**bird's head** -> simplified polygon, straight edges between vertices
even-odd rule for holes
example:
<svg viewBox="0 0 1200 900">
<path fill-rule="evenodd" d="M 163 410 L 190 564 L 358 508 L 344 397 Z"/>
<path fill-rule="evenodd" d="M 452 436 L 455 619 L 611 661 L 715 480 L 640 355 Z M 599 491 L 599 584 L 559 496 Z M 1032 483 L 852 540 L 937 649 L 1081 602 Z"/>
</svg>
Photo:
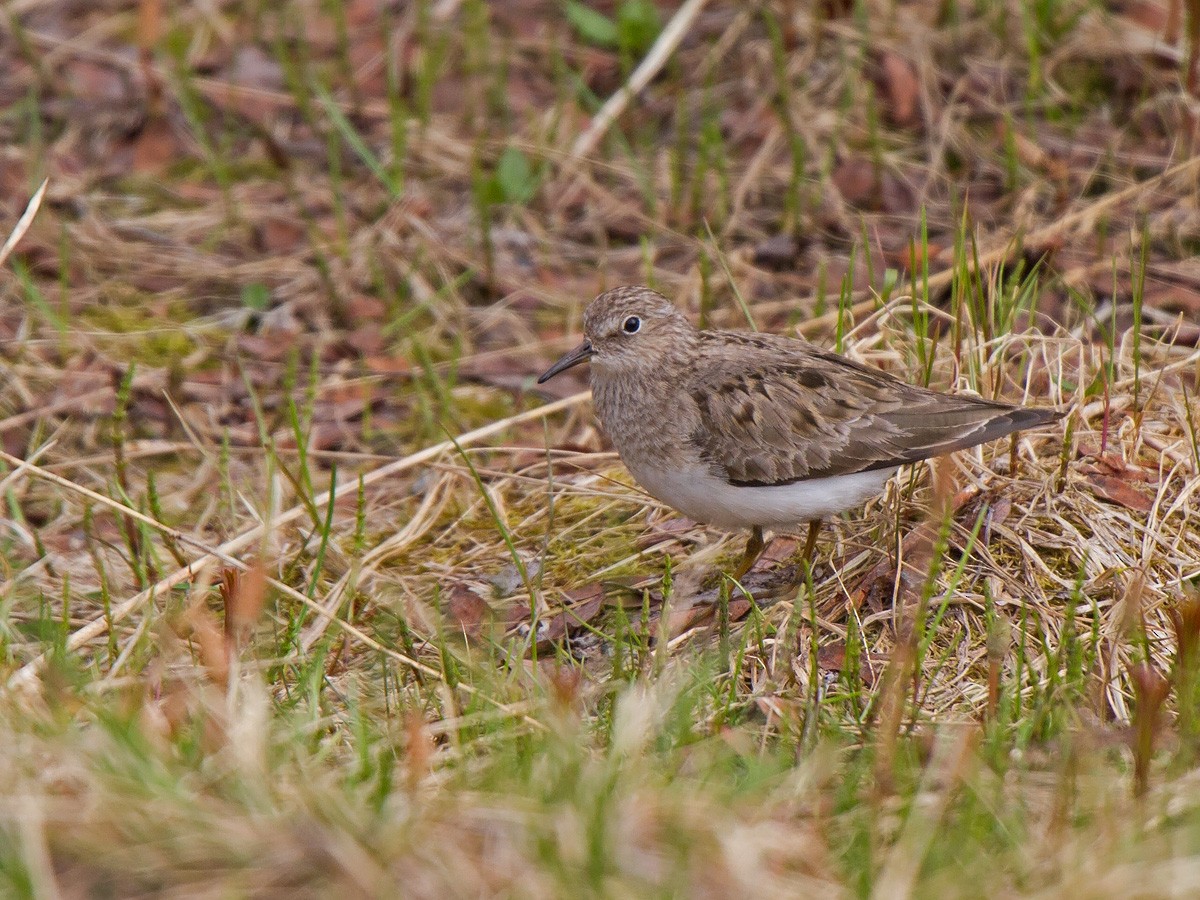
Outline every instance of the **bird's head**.
<svg viewBox="0 0 1200 900">
<path fill-rule="evenodd" d="M 585 340 L 577 347 L 565 354 L 538 378 L 539 384 L 576 365 L 590 361 L 594 371 L 609 374 L 656 368 L 666 359 L 688 351 L 695 332 L 688 321 L 665 297 L 646 287 L 627 286 L 610 290 L 597 296 L 587 307 L 583 319 Z"/>
</svg>

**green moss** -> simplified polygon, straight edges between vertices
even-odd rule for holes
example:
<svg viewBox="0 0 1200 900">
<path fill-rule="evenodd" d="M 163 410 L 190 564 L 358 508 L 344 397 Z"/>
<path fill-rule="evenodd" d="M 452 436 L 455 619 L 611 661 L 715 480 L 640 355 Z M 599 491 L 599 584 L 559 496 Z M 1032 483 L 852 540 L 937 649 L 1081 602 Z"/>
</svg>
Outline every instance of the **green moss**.
<svg viewBox="0 0 1200 900">
<path fill-rule="evenodd" d="M 85 330 L 101 332 L 98 339 L 101 344 L 105 343 L 104 335 L 119 336 L 119 342 L 112 350 L 121 358 L 154 367 L 166 367 L 192 352 L 196 345 L 194 339 L 179 325 L 171 323 L 185 321 L 191 316 L 181 302 L 168 302 L 166 312 L 160 312 L 164 302 L 161 298 L 151 299 L 131 289 L 111 288 L 109 292 L 110 301 L 85 308 L 78 316 Z"/>
</svg>

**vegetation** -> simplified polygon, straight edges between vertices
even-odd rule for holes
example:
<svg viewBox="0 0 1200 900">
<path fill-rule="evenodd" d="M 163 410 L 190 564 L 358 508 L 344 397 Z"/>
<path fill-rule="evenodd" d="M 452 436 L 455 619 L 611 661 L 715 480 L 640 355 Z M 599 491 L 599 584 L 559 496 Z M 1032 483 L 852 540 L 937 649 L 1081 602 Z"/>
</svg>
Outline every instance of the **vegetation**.
<svg viewBox="0 0 1200 900">
<path fill-rule="evenodd" d="M 1199 882 L 1200 422 L 1200 172 L 1191 3 L 989 0 L 966 3 L 470 0 L 164 4 L 157 0 L 79 4 L 16 0 L 0 25 L 0 236 L 12 235 L 0 279 L 0 893 L 15 896 L 736 896 L 1163 896 Z M 650 283 L 704 324 L 789 331 L 932 386 L 1072 410 L 1064 424 L 903 473 L 880 500 L 825 527 L 812 568 L 798 564 L 793 537 L 780 535 L 740 586 L 724 577 L 743 540 L 686 521 L 639 493 L 594 426 L 578 369 L 536 389 L 535 376 L 577 337 L 581 307 L 603 288 Z"/>
</svg>

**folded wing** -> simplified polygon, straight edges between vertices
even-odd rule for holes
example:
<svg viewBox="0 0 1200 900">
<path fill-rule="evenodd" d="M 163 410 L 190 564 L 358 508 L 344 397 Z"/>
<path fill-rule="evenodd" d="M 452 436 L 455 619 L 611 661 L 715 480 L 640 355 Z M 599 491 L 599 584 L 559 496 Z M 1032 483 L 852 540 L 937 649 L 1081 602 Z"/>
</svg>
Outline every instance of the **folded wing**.
<svg viewBox="0 0 1200 900">
<path fill-rule="evenodd" d="M 738 485 L 773 485 L 898 466 L 973 446 L 1024 429 L 1055 421 L 1062 414 L 1054 410 L 1022 408 L 963 395 L 946 395 L 907 384 L 887 374 L 799 342 L 783 339 L 776 347 L 764 343 L 763 336 L 746 336 L 749 346 L 762 345 L 762 356 L 748 364 L 745 349 L 694 378 L 688 389 L 700 412 L 701 423 L 691 437 L 715 473 Z"/>
</svg>

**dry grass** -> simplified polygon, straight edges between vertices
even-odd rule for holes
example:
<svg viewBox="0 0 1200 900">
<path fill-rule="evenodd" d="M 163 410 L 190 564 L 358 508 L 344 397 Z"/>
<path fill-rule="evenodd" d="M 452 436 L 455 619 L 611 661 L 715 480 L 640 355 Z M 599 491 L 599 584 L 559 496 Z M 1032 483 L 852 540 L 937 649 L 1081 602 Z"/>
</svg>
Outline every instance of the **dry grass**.
<svg viewBox="0 0 1200 900">
<path fill-rule="evenodd" d="M 0 880 L 13 896 L 95 895 L 730 896 L 1167 895 L 1198 879 L 1196 791 L 1200 445 L 1200 221 L 1196 116 L 1166 8 L 1021 1 L 960 5 L 662 3 L 577 4 L 453 2 L 163 6 L 15 2 L 0 35 L 0 211 L 6 236 L 44 178 L 50 186 L 0 277 L 0 798 Z M 877 502 L 826 527 L 810 577 L 797 577 L 787 535 L 737 589 L 721 577 L 742 540 L 683 521 L 638 492 L 595 428 L 579 381 L 536 395 L 532 377 L 572 339 L 585 300 L 621 282 L 650 282 L 703 322 L 791 330 L 915 381 L 1073 411 L 1063 424 L 902 475 Z"/>
</svg>

